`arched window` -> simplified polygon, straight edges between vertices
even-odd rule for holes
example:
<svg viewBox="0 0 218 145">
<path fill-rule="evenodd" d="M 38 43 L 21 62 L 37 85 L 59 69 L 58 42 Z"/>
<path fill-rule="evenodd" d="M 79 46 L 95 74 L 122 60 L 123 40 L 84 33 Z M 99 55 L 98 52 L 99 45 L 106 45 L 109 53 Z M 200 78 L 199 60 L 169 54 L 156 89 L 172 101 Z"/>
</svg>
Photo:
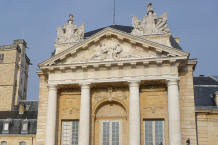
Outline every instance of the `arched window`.
<svg viewBox="0 0 218 145">
<path fill-rule="evenodd" d="M 26 145 L 26 142 L 23 141 L 18 144 L 20 145 Z"/>
<path fill-rule="evenodd" d="M 7 145 L 7 142 L 6 141 L 2 141 L 1 144 L 2 145 Z"/>
</svg>

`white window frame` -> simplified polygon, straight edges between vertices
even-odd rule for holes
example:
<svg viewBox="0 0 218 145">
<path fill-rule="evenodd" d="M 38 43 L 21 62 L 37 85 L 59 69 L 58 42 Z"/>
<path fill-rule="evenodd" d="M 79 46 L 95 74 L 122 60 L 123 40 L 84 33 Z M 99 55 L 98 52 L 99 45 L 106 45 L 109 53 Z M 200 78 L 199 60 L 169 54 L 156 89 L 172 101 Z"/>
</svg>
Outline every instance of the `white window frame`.
<svg viewBox="0 0 218 145">
<path fill-rule="evenodd" d="M 1 145 L 7 145 L 8 144 L 7 141 L 1 141 Z M 7 144 L 2 144 L 5 143 Z"/>
<path fill-rule="evenodd" d="M 8 131 L 9 129 L 9 122 L 7 122 L 5 123 L 4 124 L 3 130 L 5 131 Z"/>
<path fill-rule="evenodd" d="M 2 133 L 4 134 L 8 134 L 9 133 L 10 125 L 11 120 L 9 119 L 5 120 L 4 120 L 3 124 L 3 128 Z"/>
<path fill-rule="evenodd" d="M 101 120 L 100 123 L 100 142 L 99 140 L 100 145 L 103 145 L 103 123 L 106 122 L 110 122 L 110 127 L 109 125 L 110 129 L 110 145 L 112 145 L 112 139 L 111 141 L 112 137 L 112 124 L 111 126 L 112 122 L 118 122 L 119 124 L 119 145 L 122 145 L 122 121 L 118 119 L 119 120 Z"/>
<path fill-rule="evenodd" d="M 18 143 L 20 144 L 18 145 L 26 145 L 26 142 L 22 141 Z"/>
<path fill-rule="evenodd" d="M 21 133 L 23 134 L 27 134 L 28 132 L 29 123 L 27 119 L 25 120 L 23 120 L 22 123 Z"/>
<path fill-rule="evenodd" d="M 64 135 L 64 128 L 63 123 L 66 122 L 73 123 L 71 122 L 77 121 L 78 123 L 78 136 L 79 134 L 79 120 L 63 120 L 61 124 L 62 128 L 61 137 L 61 145 L 65 145 L 64 141 L 63 137 L 64 139 L 63 133 Z M 71 135 L 71 140 L 69 141 L 71 141 L 70 145 L 72 145 L 72 139 L 73 139 Z M 71 129 L 71 132 L 70 132 L 72 136 L 72 134 L 73 133 Z M 71 128 L 72 129 L 72 125 Z"/>
<path fill-rule="evenodd" d="M 145 134 L 146 136 L 145 129 L 145 121 L 152 121 L 152 131 L 153 139 L 152 137 L 153 141 L 153 145 L 156 145 L 155 140 L 155 121 L 162 121 L 163 131 L 163 145 L 165 145 L 165 133 L 164 135 L 165 131 L 165 130 L 164 126 L 165 124 L 164 120 L 160 120 L 162 119 L 158 120 L 143 120 L 143 132 L 144 134 L 143 135 L 144 145 L 146 145 Z"/>
</svg>

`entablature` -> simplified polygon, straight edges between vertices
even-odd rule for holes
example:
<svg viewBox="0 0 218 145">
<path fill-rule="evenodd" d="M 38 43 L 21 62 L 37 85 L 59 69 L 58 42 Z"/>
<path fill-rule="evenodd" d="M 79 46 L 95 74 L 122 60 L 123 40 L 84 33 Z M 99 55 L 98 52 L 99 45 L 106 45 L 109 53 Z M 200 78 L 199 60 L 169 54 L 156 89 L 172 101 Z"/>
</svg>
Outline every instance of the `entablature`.
<svg viewBox="0 0 218 145">
<path fill-rule="evenodd" d="M 171 65 L 179 65 L 180 62 L 184 62 L 187 58 L 186 56 L 180 56 L 176 57 L 172 57 L 154 58 L 136 59 L 127 59 L 112 61 L 97 61 L 83 62 L 79 62 L 68 64 L 61 64 L 49 66 L 42 66 L 41 69 L 42 70 L 45 72 L 47 72 L 59 70 L 63 71 L 70 70 L 83 69 L 94 68 L 98 69 L 102 67 L 110 68 L 113 66 L 117 66 L 121 67 L 126 66 L 130 66 L 134 67 L 139 64 L 139 65 L 143 65 L 149 67 L 149 65 Z"/>
<path fill-rule="evenodd" d="M 124 83 L 128 82 L 137 81 L 139 82 L 144 81 L 152 81 L 156 80 L 160 81 L 160 80 L 164 81 L 175 80 L 179 80 L 179 78 L 176 74 L 174 75 L 154 75 L 133 77 L 132 76 L 126 77 L 120 77 L 102 78 L 97 78 L 79 79 L 73 79 L 75 78 L 69 79 L 71 78 L 65 79 L 54 79 L 50 78 L 48 81 L 48 85 L 71 85 L 84 84 L 90 84 L 107 83 L 120 83 L 124 82 Z"/>
</svg>

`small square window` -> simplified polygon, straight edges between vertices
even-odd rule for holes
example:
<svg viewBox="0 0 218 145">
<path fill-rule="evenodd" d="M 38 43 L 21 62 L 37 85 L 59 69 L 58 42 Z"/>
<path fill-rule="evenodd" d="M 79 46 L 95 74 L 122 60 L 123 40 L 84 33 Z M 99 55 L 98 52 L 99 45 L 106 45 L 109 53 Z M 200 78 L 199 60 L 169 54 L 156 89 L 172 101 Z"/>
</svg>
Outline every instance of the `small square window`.
<svg viewBox="0 0 218 145">
<path fill-rule="evenodd" d="M 29 124 L 27 119 L 25 120 L 23 120 L 22 123 L 21 133 L 23 134 L 27 134 L 28 132 L 28 124 Z"/>
<path fill-rule="evenodd" d="M 8 134 L 9 133 L 10 125 L 11 120 L 7 119 L 8 120 L 4 120 L 3 124 L 3 128 L 2 133 L 4 134 Z"/>
<path fill-rule="evenodd" d="M 9 123 L 5 123 L 4 126 L 4 130 L 8 130 L 9 128 Z"/>
</svg>

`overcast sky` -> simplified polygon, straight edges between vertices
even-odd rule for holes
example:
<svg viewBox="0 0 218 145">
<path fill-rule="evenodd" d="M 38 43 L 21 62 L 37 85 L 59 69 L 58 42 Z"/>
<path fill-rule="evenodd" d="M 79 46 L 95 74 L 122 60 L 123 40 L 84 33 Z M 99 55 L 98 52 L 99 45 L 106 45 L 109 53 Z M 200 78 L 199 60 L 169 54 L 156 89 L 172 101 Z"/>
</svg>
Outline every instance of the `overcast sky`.
<svg viewBox="0 0 218 145">
<path fill-rule="evenodd" d="M 33 64 L 30 68 L 28 90 L 28 99 L 37 99 L 38 97 L 39 80 L 36 74 L 37 64 L 50 57 L 53 50 L 56 37 L 56 27 L 64 25 L 68 18 L 69 13 L 73 13 L 75 22 L 78 25 L 85 23 L 85 32 L 90 31 L 102 27 L 108 26 L 112 24 L 113 6 L 113 0 L 0 0 L 0 45 L 4 45 L 12 43 L 16 39 L 25 39 L 28 44 L 29 49 L 27 51 L 28 56 Z M 218 75 L 218 0 L 150 0 L 156 13 L 160 16 L 164 11 L 168 11 L 168 24 L 174 37 L 180 37 L 182 48 L 191 54 L 191 58 L 198 58 L 198 64 L 194 75 Z M 142 18 L 145 14 L 148 1 L 142 0 L 116 0 L 116 24 L 123 25 L 131 25 L 131 14 Z"/>
</svg>

